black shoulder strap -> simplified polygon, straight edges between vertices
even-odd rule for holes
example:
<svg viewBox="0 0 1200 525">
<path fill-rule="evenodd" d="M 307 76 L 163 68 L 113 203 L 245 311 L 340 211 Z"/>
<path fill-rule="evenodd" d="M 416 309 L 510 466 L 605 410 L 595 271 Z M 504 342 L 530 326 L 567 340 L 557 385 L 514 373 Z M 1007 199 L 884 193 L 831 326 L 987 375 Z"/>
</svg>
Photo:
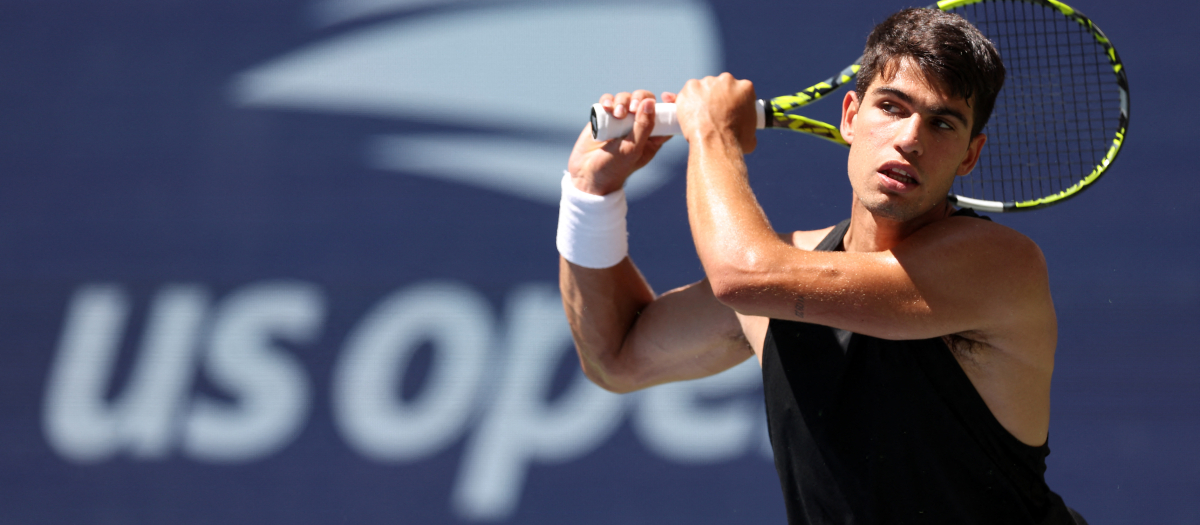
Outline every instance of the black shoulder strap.
<svg viewBox="0 0 1200 525">
<path fill-rule="evenodd" d="M 836 225 L 824 239 L 815 247 L 814 251 L 843 251 L 842 247 L 843 239 L 848 229 L 850 223 L 850 219 L 846 219 Z"/>
<path fill-rule="evenodd" d="M 960 208 L 953 213 L 952 216 L 965 216 L 978 218 L 990 221 L 992 220 L 990 217 L 977 214 L 973 209 L 967 208 Z"/>
</svg>

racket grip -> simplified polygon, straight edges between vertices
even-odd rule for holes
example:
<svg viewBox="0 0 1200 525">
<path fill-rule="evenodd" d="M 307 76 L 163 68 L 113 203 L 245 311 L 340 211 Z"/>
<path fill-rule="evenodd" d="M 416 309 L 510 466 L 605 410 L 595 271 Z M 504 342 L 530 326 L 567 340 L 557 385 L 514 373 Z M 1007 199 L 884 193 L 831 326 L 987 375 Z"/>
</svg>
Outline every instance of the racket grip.
<svg viewBox="0 0 1200 525">
<path fill-rule="evenodd" d="M 634 120 L 634 114 L 628 114 L 625 118 L 617 119 L 600 104 L 596 103 L 592 106 L 590 119 L 593 139 L 601 141 L 605 141 L 626 136 L 632 131 Z M 676 105 L 672 103 L 656 103 L 655 108 L 655 121 L 651 136 L 661 136 L 676 135 L 682 133 L 676 116 Z M 759 99 L 756 103 L 757 120 L 756 125 L 757 129 L 763 129 L 766 124 L 766 101 Z"/>
</svg>

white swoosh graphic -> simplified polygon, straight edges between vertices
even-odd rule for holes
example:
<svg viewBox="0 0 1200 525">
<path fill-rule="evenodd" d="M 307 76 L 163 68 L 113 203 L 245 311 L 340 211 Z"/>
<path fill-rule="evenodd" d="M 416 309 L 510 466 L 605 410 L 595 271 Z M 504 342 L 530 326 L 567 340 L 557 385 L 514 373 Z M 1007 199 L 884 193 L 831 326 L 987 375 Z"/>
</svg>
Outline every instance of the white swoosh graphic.
<svg viewBox="0 0 1200 525">
<path fill-rule="evenodd" d="M 399 118 L 494 132 L 540 132 L 564 137 L 554 178 L 562 172 L 571 142 L 586 122 L 588 106 L 601 94 L 638 87 L 658 91 L 677 91 L 687 79 L 718 72 L 721 61 L 717 27 L 708 6 L 696 1 L 641 5 L 627 2 L 591 3 L 579 5 L 478 3 L 474 8 L 391 20 L 308 46 L 238 75 L 232 86 L 233 101 L 244 106 Z M 435 169 L 436 160 L 424 156 L 420 161 L 382 163 L 379 158 L 395 158 L 399 154 L 382 155 L 378 151 L 385 140 L 369 148 L 372 164 L 464 181 L 466 177 L 447 177 L 451 167 L 464 163 L 452 155 Z M 521 177 L 541 180 L 545 163 L 532 160 L 552 145 L 535 142 L 492 161 L 508 165 L 512 156 L 530 155 L 526 176 L 513 169 L 506 175 L 514 187 L 530 187 Z M 465 149 L 458 156 L 477 156 L 466 152 L 473 144 L 493 152 L 474 134 L 461 139 L 435 141 L 441 145 L 453 143 Z M 547 203 L 547 191 L 506 190 L 515 195 Z M 661 165 L 680 160 L 677 146 L 655 160 Z M 404 143 L 407 152 L 417 143 L 429 145 L 429 136 Z"/>
<path fill-rule="evenodd" d="M 419 135 L 397 135 L 376 137 L 368 144 L 367 159 L 371 167 L 421 175 L 468 184 L 518 196 L 539 202 L 557 204 L 560 197 L 560 183 L 571 144 L 540 144 L 499 135 L 423 134 Z M 625 187 L 627 197 L 632 200 L 644 196 L 660 186 L 667 180 L 673 167 L 663 162 L 652 162 L 631 177 Z M 686 155 L 686 141 L 674 138 L 660 149 L 659 157 L 678 158 Z"/>
</svg>

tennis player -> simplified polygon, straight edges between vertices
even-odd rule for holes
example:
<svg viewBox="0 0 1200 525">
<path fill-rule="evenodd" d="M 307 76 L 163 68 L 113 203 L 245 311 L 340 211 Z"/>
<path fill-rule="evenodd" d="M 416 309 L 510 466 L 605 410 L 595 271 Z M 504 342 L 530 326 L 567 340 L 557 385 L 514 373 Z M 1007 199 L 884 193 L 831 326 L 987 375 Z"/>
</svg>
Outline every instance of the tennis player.
<svg viewBox="0 0 1200 525">
<path fill-rule="evenodd" d="M 1002 524 L 1084 524 L 1045 483 L 1050 391 L 1057 327 L 1043 254 L 1028 237 L 965 210 L 956 210 L 945 200 L 954 178 L 971 172 L 987 139 L 981 132 L 1004 79 L 1004 67 L 993 45 L 961 17 L 930 9 L 908 9 L 879 24 L 868 39 L 856 90 L 845 95 L 840 130 L 849 144 L 848 173 L 853 192 L 850 218 L 837 225 L 814 231 L 775 233 L 755 199 L 743 157 L 755 148 L 755 92 L 750 82 L 725 75 L 689 81 L 678 94 L 663 93 L 662 100 L 676 102 L 683 136 L 688 140 L 687 207 L 694 243 L 707 278 L 657 297 L 627 255 L 622 185 L 633 172 L 650 161 L 665 139 L 650 137 L 656 99 L 646 90 L 601 97 L 600 102 L 617 118 L 635 118 L 631 136 L 596 143 L 585 128 L 573 150 L 565 177 L 558 239 L 562 296 L 584 372 L 597 384 L 616 393 L 713 375 L 755 356 L 762 366 L 770 437 L 791 524 L 991 523 Z M 800 172 L 788 177 L 824 176 Z"/>
</svg>

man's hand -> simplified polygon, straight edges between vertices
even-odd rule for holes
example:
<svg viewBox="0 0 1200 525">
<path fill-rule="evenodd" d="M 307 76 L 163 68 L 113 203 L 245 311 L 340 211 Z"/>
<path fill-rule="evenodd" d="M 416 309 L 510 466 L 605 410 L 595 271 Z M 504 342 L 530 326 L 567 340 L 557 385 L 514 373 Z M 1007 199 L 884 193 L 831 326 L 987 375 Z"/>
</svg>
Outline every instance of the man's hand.
<svg viewBox="0 0 1200 525">
<path fill-rule="evenodd" d="M 757 114 L 755 108 L 756 97 L 752 83 L 746 80 L 738 80 L 728 73 L 724 73 L 720 76 L 688 81 L 678 95 L 677 106 L 677 116 L 685 138 L 694 145 L 705 138 L 722 137 L 733 139 L 741 148 L 743 153 L 751 153 L 756 147 Z"/>
<path fill-rule="evenodd" d="M 650 137 L 654 122 L 655 97 L 649 91 L 639 90 L 632 93 L 623 92 L 616 95 L 604 94 L 599 101 L 615 118 L 627 118 L 631 113 L 636 120 L 631 133 L 625 137 L 602 142 L 592 139 L 590 126 L 585 126 L 575 145 L 568 162 L 568 170 L 576 187 L 582 191 L 598 195 L 604 195 L 622 188 L 626 180 L 633 172 L 647 164 L 670 137 Z M 662 96 L 664 102 L 675 102 L 675 94 L 664 92 Z"/>
</svg>

